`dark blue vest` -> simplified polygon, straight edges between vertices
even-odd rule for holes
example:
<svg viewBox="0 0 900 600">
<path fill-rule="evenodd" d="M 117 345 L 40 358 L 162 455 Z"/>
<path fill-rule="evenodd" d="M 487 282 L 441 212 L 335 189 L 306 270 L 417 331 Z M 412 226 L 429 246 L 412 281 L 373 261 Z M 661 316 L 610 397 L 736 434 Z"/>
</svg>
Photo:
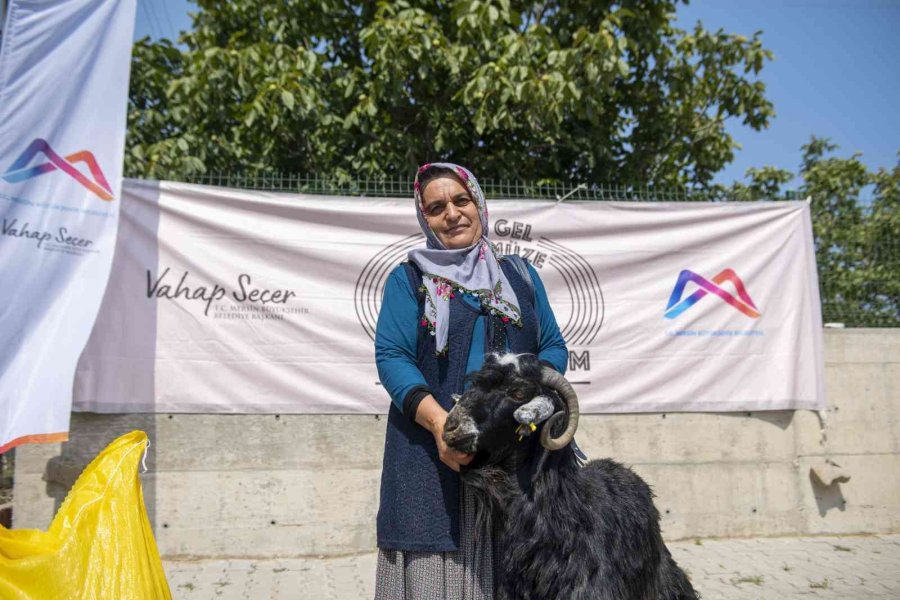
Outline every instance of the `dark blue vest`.
<svg viewBox="0 0 900 600">
<path fill-rule="evenodd" d="M 459 504 L 460 486 L 458 474 L 440 462 L 432 434 L 406 417 L 392 402 L 388 418 L 377 525 L 377 543 L 379 548 L 408 551 L 451 551 L 459 549 Z M 420 336 L 417 352 L 417 364 L 438 403 L 448 411 L 453 405 L 450 395 L 462 392 L 466 367 L 475 323 L 480 311 L 465 302 L 460 295 L 450 300 L 448 352 L 445 357 L 435 357 L 435 338 L 429 335 Z M 522 278 L 508 259 L 501 259 L 500 264 L 519 302 L 522 313 L 522 327 L 504 325 L 497 319 L 486 317 L 489 329 L 505 327 L 507 346 L 512 353 L 537 353 L 539 335 L 532 288 Z M 486 344 L 498 338 L 489 331 L 485 335 Z"/>
</svg>

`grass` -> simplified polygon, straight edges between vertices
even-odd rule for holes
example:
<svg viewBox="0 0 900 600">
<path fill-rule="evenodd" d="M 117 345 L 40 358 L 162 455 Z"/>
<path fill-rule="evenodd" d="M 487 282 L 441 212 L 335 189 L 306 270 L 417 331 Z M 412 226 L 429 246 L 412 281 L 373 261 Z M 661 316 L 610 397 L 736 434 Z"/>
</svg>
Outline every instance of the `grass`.
<svg viewBox="0 0 900 600">
<path fill-rule="evenodd" d="M 829 580 L 826 578 L 819 582 L 814 581 L 809 583 L 809 587 L 815 589 L 828 589 L 830 584 L 829 585 Z"/>
</svg>

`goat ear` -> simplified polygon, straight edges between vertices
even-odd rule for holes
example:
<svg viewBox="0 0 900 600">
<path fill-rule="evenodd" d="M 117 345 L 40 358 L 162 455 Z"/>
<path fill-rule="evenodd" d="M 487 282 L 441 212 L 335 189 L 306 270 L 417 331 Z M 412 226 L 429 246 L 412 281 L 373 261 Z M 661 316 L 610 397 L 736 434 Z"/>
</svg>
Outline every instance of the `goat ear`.
<svg viewBox="0 0 900 600">
<path fill-rule="evenodd" d="M 527 403 L 517 408 L 514 413 L 514 417 L 516 421 L 522 424 L 536 423 L 535 424 L 541 423 L 549 418 L 554 412 L 554 404 L 552 400 L 546 396 L 540 395 L 535 397 Z"/>
<path fill-rule="evenodd" d="M 466 375 L 466 379 L 471 382 L 477 388 L 484 390 L 490 390 L 498 386 L 504 380 L 504 373 L 494 366 L 486 365 L 480 370 Z"/>
</svg>

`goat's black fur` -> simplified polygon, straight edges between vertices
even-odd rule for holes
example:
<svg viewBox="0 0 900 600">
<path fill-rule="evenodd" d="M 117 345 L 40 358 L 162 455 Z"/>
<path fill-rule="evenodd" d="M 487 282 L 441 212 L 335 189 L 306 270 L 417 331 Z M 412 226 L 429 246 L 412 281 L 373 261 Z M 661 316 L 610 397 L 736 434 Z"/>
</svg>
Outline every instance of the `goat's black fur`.
<svg viewBox="0 0 900 600">
<path fill-rule="evenodd" d="M 676 564 L 662 540 L 653 495 L 648 485 L 631 470 L 609 459 L 591 461 L 582 467 L 570 446 L 551 453 L 540 444 L 539 431 L 520 440 L 513 412 L 539 393 L 551 399 L 557 412 L 566 410 L 558 394 L 540 384 L 540 365 L 532 355 L 520 355 L 515 361 L 489 356 L 482 370 L 469 376 L 472 384 L 449 415 L 444 436 L 449 445 L 463 451 L 475 453 L 475 460 L 462 473 L 463 480 L 475 491 L 479 502 L 479 521 L 491 521 L 500 564 L 496 566 L 498 597 L 515 600 L 686 600 L 698 598 L 683 571 Z M 565 423 L 555 426 L 561 431 Z"/>
</svg>

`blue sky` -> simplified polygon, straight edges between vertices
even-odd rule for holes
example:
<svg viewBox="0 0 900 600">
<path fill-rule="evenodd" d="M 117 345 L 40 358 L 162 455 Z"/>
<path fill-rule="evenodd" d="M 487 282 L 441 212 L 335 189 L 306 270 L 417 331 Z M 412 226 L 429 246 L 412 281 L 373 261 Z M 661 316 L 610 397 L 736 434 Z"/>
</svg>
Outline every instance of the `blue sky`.
<svg viewBox="0 0 900 600">
<path fill-rule="evenodd" d="M 715 179 L 725 184 L 742 179 L 747 168 L 768 165 L 797 171 L 800 160 L 800 148 L 812 134 L 827 137 L 840 146 L 838 154 L 845 157 L 859 151 L 869 168 L 896 166 L 900 147 L 900 67 L 900 34 L 900 0 L 695 0 L 677 11 L 677 26 L 690 30 L 699 19 L 707 29 L 750 35 L 761 29 L 763 45 L 775 54 L 760 74 L 777 114 L 767 130 L 756 132 L 731 121 L 727 127 L 741 147 L 734 159 Z M 144 36 L 177 38 L 177 32 L 192 26 L 188 13 L 197 7 L 187 0 L 139 0 L 135 38 Z"/>
</svg>

